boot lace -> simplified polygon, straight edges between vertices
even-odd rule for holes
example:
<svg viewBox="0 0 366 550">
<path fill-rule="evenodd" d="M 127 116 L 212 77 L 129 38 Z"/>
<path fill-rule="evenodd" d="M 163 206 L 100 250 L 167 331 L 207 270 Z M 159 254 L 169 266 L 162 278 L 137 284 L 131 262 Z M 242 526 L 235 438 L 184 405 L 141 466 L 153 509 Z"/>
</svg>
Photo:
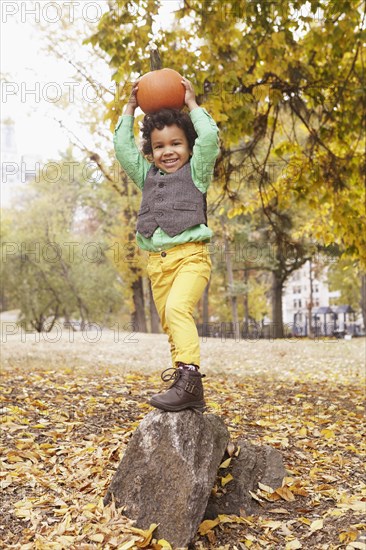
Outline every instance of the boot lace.
<svg viewBox="0 0 366 550">
<path fill-rule="evenodd" d="M 161 375 L 161 379 L 165 382 L 173 381 L 173 385 L 176 381 L 178 381 L 182 374 L 181 370 L 174 367 L 170 367 L 170 368 L 164 370 Z M 168 371 L 174 371 L 172 372 L 168 373 L 170 372 Z"/>
<path fill-rule="evenodd" d="M 181 369 L 173 367 L 169 368 L 164 370 L 161 374 L 161 379 L 165 382 L 173 381 L 172 387 L 178 380 L 179 380 L 183 373 L 184 372 L 188 372 Z M 201 378 L 203 378 L 207 375 L 199 373 Z M 168 374 L 169 371 L 174 371 L 172 372 Z"/>
</svg>

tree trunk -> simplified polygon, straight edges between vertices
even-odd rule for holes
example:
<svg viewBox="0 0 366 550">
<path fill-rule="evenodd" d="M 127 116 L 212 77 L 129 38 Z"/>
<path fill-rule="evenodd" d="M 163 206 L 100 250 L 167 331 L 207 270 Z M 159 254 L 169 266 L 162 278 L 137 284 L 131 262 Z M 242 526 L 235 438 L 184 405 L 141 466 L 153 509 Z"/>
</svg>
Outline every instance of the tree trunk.
<svg viewBox="0 0 366 550">
<path fill-rule="evenodd" d="M 249 274 L 247 269 L 244 269 L 244 281 L 245 285 L 244 296 L 244 333 L 247 337 L 248 334 L 249 328 L 249 303 L 248 299 L 249 295 L 248 282 Z"/>
<path fill-rule="evenodd" d="M 363 320 L 363 324 L 365 328 L 366 326 L 366 273 L 361 274 L 361 299 L 360 303 Z"/>
<path fill-rule="evenodd" d="M 237 297 L 234 293 L 234 280 L 232 264 L 229 243 L 227 236 L 224 229 L 223 236 L 224 234 L 224 246 L 226 265 L 229 291 L 232 314 L 233 328 L 234 336 L 236 340 L 240 340 L 240 332 L 238 312 L 237 303 Z"/>
<path fill-rule="evenodd" d="M 272 278 L 272 327 L 271 336 L 274 338 L 284 338 L 283 321 L 282 301 L 283 283 L 283 278 L 279 276 L 278 272 L 274 271 L 272 273 L 273 280 Z"/>
<path fill-rule="evenodd" d="M 133 330 L 137 332 L 147 332 L 147 325 L 146 321 L 144 301 L 143 286 L 143 281 L 142 277 L 138 277 L 132 284 L 133 298 L 134 310 L 131 316 L 131 321 L 133 326 Z"/>
<path fill-rule="evenodd" d="M 0 289 L 0 312 L 7 311 L 8 307 L 8 302 L 4 287 L 4 285 L 2 285 Z"/>
<path fill-rule="evenodd" d="M 161 328 L 159 316 L 156 307 L 153 297 L 150 280 L 148 280 L 148 287 L 149 305 L 150 319 L 150 323 L 151 333 L 159 333 L 161 332 Z"/>
</svg>

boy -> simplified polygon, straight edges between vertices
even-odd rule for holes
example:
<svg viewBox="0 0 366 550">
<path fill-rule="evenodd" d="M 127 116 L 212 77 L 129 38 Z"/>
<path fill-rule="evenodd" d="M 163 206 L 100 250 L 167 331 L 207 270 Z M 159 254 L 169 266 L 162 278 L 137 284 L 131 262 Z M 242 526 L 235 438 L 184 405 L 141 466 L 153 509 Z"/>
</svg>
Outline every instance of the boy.
<svg viewBox="0 0 366 550">
<path fill-rule="evenodd" d="M 211 269 L 211 262 L 205 243 L 209 242 L 213 232 L 207 227 L 206 192 L 211 181 L 215 163 L 219 150 L 217 126 L 206 110 L 197 105 L 192 84 L 183 77 L 182 84 L 185 88 L 185 103 L 191 114 L 172 109 L 163 109 L 157 113 L 145 115 L 142 129 L 144 157 L 137 148 L 133 133 L 134 113 L 137 106 L 136 94 L 138 87 L 138 81 L 134 84 L 129 101 L 116 127 L 114 138 L 116 157 L 128 175 L 142 191 L 142 202 L 138 216 L 136 241 L 139 247 L 149 252 L 147 271 L 151 284 L 154 299 L 164 332 L 168 335 L 173 365 L 173 375 L 162 373 L 162 380 L 174 382 L 167 391 L 153 396 L 150 401 L 151 405 L 165 411 L 178 411 L 190 408 L 203 411 L 205 406 L 201 375 L 199 371 L 200 361 L 199 338 L 192 314 L 209 280 Z"/>
</svg>

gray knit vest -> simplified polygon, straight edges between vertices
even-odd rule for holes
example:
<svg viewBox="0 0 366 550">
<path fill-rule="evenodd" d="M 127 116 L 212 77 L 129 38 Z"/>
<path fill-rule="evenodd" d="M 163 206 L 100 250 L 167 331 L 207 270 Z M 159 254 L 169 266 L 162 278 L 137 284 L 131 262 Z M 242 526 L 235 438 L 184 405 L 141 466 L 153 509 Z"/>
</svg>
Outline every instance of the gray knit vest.
<svg viewBox="0 0 366 550">
<path fill-rule="evenodd" d="M 137 231 L 145 237 L 150 238 L 156 229 L 160 226 L 171 238 L 185 230 L 199 224 L 207 224 L 207 211 L 206 194 L 199 192 L 192 179 L 190 163 L 188 161 L 184 166 L 173 173 L 161 175 L 158 169 L 153 165 L 149 170 L 143 187 L 141 207 L 138 214 Z"/>
</svg>

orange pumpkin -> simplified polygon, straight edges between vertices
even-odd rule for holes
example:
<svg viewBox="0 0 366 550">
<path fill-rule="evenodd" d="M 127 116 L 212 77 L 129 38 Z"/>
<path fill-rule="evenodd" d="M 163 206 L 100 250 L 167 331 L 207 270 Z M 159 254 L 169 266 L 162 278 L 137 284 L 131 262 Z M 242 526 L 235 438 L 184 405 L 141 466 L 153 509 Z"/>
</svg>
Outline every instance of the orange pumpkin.
<svg viewBox="0 0 366 550">
<path fill-rule="evenodd" d="M 153 113 L 158 111 L 163 108 L 173 108 L 180 109 L 184 107 L 185 89 L 182 83 L 182 76 L 176 71 L 165 67 L 164 69 L 154 70 L 142 76 L 139 81 L 138 86 L 138 90 L 136 95 L 138 104 L 145 113 Z"/>
</svg>

